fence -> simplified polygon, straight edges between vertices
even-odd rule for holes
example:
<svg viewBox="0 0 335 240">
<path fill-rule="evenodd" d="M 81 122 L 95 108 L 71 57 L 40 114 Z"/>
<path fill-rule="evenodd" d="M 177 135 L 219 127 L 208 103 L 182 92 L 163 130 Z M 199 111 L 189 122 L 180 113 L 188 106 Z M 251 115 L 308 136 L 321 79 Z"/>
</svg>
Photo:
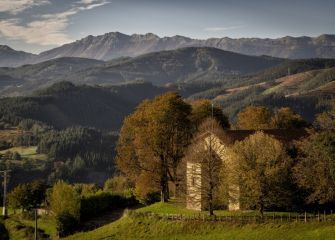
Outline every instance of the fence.
<svg viewBox="0 0 335 240">
<path fill-rule="evenodd" d="M 201 214 L 192 214 L 194 215 L 186 214 L 188 215 L 180 214 L 163 214 L 153 213 L 149 212 L 139 213 L 133 211 L 128 213 L 130 216 L 139 217 L 145 217 L 161 219 L 175 221 L 192 221 L 215 222 L 221 222 L 244 223 L 265 223 L 294 222 L 324 222 L 335 223 L 335 214 L 326 214 L 326 212 L 313 214 L 305 212 L 306 213 L 279 213 L 267 214 L 262 217 L 257 215 L 238 215 L 212 216 Z"/>
</svg>

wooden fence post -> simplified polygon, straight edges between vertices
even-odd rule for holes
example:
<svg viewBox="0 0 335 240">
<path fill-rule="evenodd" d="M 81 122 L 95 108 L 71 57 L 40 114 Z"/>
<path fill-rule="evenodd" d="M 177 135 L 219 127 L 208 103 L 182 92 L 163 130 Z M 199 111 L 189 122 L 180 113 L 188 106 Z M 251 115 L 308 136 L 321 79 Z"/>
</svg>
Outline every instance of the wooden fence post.
<svg viewBox="0 0 335 240">
<path fill-rule="evenodd" d="M 304 222 L 306 223 L 307 221 L 307 214 L 305 210 Z"/>
</svg>

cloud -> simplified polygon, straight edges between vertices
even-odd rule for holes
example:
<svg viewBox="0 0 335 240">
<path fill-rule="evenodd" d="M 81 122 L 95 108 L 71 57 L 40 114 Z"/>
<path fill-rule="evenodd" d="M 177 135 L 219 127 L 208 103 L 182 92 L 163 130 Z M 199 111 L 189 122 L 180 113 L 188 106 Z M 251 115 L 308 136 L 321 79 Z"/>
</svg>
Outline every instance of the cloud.
<svg viewBox="0 0 335 240">
<path fill-rule="evenodd" d="M 221 32 L 231 30 L 239 29 L 245 27 L 242 25 L 237 25 L 235 26 L 219 27 L 209 27 L 204 29 L 205 31 L 212 32 Z"/>
<path fill-rule="evenodd" d="M 7 12 L 12 14 L 16 14 L 25 10 L 26 9 L 41 5 L 50 4 L 50 1 L 48 0 L 1 0 L 0 7 L 0 12 Z"/>
<path fill-rule="evenodd" d="M 25 23 L 19 18 L 15 18 L 4 20 L 0 20 L 0 34 L 9 39 L 16 40 L 21 40 L 25 42 L 30 44 L 47 45 L 60 45 L 74 41 L 67 35 L 66 30 L 70 23 L 70 17 L 80 12 L 92 9 L 96 7 L 104 5 L 110 2 L 103 0 L 82 0 L 81 2 L 77 2 L 77 5 L 65 11 L 56 13 L 48 14 L 44 14 L 37 16 L 35 20 Z"/>
<path fill-rule="evenodd" d="M 18 19 L 13 19 L 0 21 L 0 33 L 9 39 L 18 40 L 22 40 L 27 43 L 33 44 L 46 45 L 59 45 L 73 41 L 66 34 L 64 31 L 67 26 L 68 26 L 68 22 L 66 18 L 62 18 L 57 20 L 49 19 L 41 21 L 35 21 L 31 22 L 24 26 L 21 26 Z"/>
</svg>

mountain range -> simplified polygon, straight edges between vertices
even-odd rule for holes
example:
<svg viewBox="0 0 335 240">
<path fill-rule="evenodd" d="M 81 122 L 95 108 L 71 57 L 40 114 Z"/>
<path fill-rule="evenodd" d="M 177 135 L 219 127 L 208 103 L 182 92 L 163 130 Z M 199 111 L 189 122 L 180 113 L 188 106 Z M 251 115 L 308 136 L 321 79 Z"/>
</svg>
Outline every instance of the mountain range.
<svg viewBox="0 0 335 240">
<path fill-rule="evenodd" d="M 247 74 L 253 74 L 279 64 L 287 60 L 263 56 L 249 56 L 221 50 L 216 48 L 198 47 L 190 47 L 175 50 L 155 52 L 146 54 L 132 58 L 121 58 L 105 62 L 97 60 L 82 58 L 64 57 L 30 65 L 25 65 L 15 68 L 0 68 L 0 92 L 3 96 L 8 95 L 17 95 L 28 94 L 37 89 L 49 86 L 53 83 L 61 81 L 70 81 L 77 84 L 106 85 L 125 83 L 140 81 L 147 81 L 159 86 L 176 83 L 205 82 L 220 82 L 225 83 L 226 79 Z"/>
<path fill-rule="evenodd" d="M 5 67 L 14 67 L 26 64 L 32 64 L 62 57 L 75 57 L 88 58 L 107 61 L 122 57 L 135 57 L 147 53 L 171 50 L 187 47 L 211 47 L 243 54 L 258 56 L 265 55 L 274 57 L 295 59 L 308 58 L 335 58 L 335 35 L 324 34 L 317 37 L 290 37 L 290 36 L 274 39 L 246 38 L 234 39 L 226 37 L 222 38 L 212 38 L 203 40 L 190 38 L 182 36 L 164 37 L 160 37 L 154 34 L 150 33 L 142 35 L 138 34 L 128 35 L 117 32 L 111 32 L 103 35 L 95 36 L 88 36 L 80 40 L 43 52 L 37 55 L 20 51 L 16 51 L 7 46 L 0 46 L 0 66 Z"/>
</svg>

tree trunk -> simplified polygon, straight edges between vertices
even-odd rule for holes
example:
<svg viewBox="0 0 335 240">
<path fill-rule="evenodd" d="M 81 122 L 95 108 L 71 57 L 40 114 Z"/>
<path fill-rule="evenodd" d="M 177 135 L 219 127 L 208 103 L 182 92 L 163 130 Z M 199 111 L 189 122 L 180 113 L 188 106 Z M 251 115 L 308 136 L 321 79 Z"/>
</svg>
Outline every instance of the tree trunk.
<svg viewBox="0 0 335 240">
<path fill-rule="evenodd" d="M 166 178 L 162 177 L 161 182 L 161 202 L 167 202 L 169 198 L 169 193 L 168 184 L 166 180 Z"/>
<path fill-rule="evenodd" d="M 212 200 L 209 202 L 209 212 L 210 216 L 213 216 L 214 214 L 214 212 Z"/>
<path fill-rule="evenodd" d="M 213 216 L 214 215 L 213 202 L 213 192 L 214 186 L 213 188 L 213 184 L 210 180 L 209 187 L 209 195 L 208 193 L 209 200 L 208 198 L 209 206 L 209 212 L 210 216 Z"/>
<path fill-rule="evenodd" d="M 264 204 L 261 203 L 260 206 L 259 210 L 260 212 L 261 217 L 263 220 L 264 214 Z"/>
<path fill-rule="evenodd" d="M 169 198 L 168 178 L 167 164 L 166 166 L 164 159 L 165 158 L 161 158 L 162 163 L 161 166 L 162 169 L 161 174 L 160 186 L 161 188 L 161 202 L 167 202 Z"/>
</svg>

